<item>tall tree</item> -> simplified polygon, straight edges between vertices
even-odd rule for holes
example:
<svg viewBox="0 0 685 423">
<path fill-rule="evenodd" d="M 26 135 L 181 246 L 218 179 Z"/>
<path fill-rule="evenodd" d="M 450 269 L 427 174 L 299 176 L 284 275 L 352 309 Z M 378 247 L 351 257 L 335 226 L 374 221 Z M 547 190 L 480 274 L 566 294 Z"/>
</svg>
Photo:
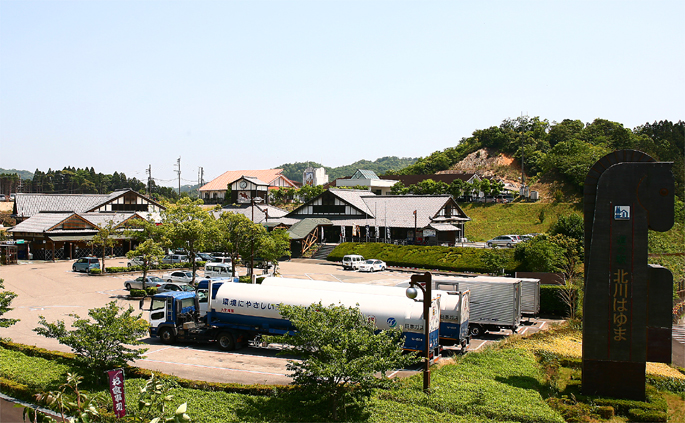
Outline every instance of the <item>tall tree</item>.
<svg viewBox="0 0 685 423">
<path fill-rule="evenodd" d="M 103 226 L 99 228 L 97 234 L 95 234 L 92 240 L 88 242 L 88 246 L 101 248 L 102 273 L 106 273 L 105 261 L 107 248 L 112 248 L 116 243 L 115 235 L 123 233 L 119 230 L 118 230 L 114 222 L 110 220 Z"/>
<path fill-rule="evenodd" d="M 191 283 L 195 283 L 195 273 L 197 268 L 196 257 L 196 253 L 202 250 L 209 239 L 214 229 L 215 220 L 209 213 L 201 207 L 203 201 L 199 199 L 194 201 L 188 197 L 184 197 L 174 204 L 165 204 L 166 208 L 161 213 L 162 223 L 161 227 L 170 248 L 175 248 L 182 249 L 186 251 L 190 260 L 192 268 L 192 279 Z"/>
</svg>

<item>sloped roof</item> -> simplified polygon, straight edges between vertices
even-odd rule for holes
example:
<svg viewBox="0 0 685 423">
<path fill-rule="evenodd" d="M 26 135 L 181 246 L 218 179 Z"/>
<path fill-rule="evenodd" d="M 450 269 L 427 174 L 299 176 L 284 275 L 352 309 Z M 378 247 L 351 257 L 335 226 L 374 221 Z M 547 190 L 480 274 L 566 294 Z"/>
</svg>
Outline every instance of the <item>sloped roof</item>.
<svg viewBox="0 0 685 423">
<path fill-rule="evenodd" d="M 372 212 L 369 216 L 375 216 L 375 220 L 379 226 L 406 227 L 413 227 L 415 223 L 414 214 L 415 209 L 417 213 L 416 225 L 420 228 L 425 227 L 433 221 L 431 220 L 452 197 L 448 195 L 420 195 L 416 196 L 411 195 L 407 196 L 365 196 L 363 199 L 368 207 Z"/>
<path fill-rule="evenodd" d="M 375 172 L 371 170 L 368 170 L 358 169 L 355 173 L 350 179 L 379 179 L 379 178 Z"/>
<path fill-rule="evenodd" d="M 263 181 L 256 177 L 248 176 L 243 176 L 242 178 L 247 180 L 251 182 L 256 185 L 261 186 L 269 186 L 269 183 L 267 183 Z"/>
<path fill-rule="evenodd" d="M 323 218 L 307 218 L 297 223 L 293 224 L 287 232 L 290 238 L 296 240 L 303 239 L 319 226 L 323 225 L 328 226 L 332 225 L 331 219 Z"/>
<path fill-rule="evenodd" d="M 131 189 L 125 189 L 112 192 L 109 194 L 54 194 L 32 193 L 18 193 L 15 200 L 14 215 L 18 217 L 30 217 L 41 212 L 66 212 L 83 213 L 91 211 L 124 195 L 130 192 L 138 196 L 144 197 Z M 149 198 L 145 197 L 150 203 L 161 207 L 160 205 Z"/>
<path fill-rule="evenodd" d="M 109 199 L 110 194 L 83 194 L 79 195 L 69 194 L 47 194 L 25 193 L 18 193 L 15 200 L 15 207 L 14 214 L 17 216 L 29 217 L 41 212 L 85 212 L 92 209 L 105 202 Z"/>
<path fill-rule="evenodd" d="M 355 207 L 367 214 L 372 215 L 372 209 L 369 209 L 364 197 L 369 197 L 367 196 L 375 197 L 376 195 L 371 192 L 367 190 L 344 189 L 340 189 L 330 188 L 328 191 L 342 200 Z"/>
<path fill-rule="evenodd" d="M 53 232 L 69 232 L 92 231 L 105 226 L 111 221 L 117 226 L 134 216 L 140 216 L 139 214 L 132 212 L 104 213 L 95 212 L 89 213 L 76 213 L 68 212 L 64 213 L 54 212 L 44 212 L 36 214 L 28 219 L 17 224 L 10 232 L 23 232 L 36 233 L 48 231 Z M 77 219 L 81 219 L 95 227 L 91 229 L 55 230 L 51 229 L 75 215 Z"/>
<path fill-rule="evenodd" d="M 23 232 L 34 233 L 46 231 L 73 215 L 74 213 L 69 212 L 65 213 L 38 213 L 28 219 L 17 224 L 16 226 L 9 230 L 9 232 Z"/>
<path fill-rule="evenodd" d="M 208 191 L 219 191 L 226 190 L 229 184 L 245 176 L 256 178 L 262 181 L 266 181 L 269 184 L 280 176 L 283 170 L 281 169 L 267 169 L 265 170 L 242 170 L 228 171 L 199 188 L 199 192 Z"/>
</svg>

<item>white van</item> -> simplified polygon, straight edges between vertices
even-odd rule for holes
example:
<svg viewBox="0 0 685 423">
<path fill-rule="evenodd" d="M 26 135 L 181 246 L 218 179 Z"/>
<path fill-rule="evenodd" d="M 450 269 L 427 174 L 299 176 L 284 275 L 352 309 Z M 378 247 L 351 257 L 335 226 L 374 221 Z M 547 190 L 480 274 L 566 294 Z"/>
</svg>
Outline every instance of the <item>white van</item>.
<svg viewBox="0 0 685 423">
<path fill-rule="evenodd" d="M 204 268 L 204 277 L 213 279 L 227 277 L 232 277 L 232 267 L 230 263 L 207 263 Z M 236 277 L 238 274 L 236 271 Z"/>
<path fill-rule="evenodd" d="M 356 270 L 359 268 L 360 264 L 364 262 L 365 260 L 364 256 L 358 255 L 345 255 L 343 258 L 342 262 L 343 266 L 343 269 L 347 270 L 348 269 L 352 269 Z"/>
</svg>

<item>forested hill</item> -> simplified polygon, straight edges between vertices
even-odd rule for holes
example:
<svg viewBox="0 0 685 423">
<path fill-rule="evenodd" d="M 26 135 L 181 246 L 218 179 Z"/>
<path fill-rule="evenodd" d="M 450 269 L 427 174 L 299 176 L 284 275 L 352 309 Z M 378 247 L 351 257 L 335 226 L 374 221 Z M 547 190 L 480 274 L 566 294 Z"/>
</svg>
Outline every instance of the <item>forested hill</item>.
<svg viewBox="0 0 685 423">
<path fill-rule="evenodd" d="M 632 149 L 645 152 L 657 160 L 674 162 L 673 170 L 676 180 L 676 193 L 681 199 L 685 198 L 684 189 L 685 168 L 684 157 L 685 122 L 661 121 L 643 125 L 633 129 L 624 128 L 622 124 L 601 119 L 586 124 L 579 120 L 566 119 L 559 123 L 549 121 L 535 117 L 523 117 L 504 120 L 501 125 L 474 131 L 471 137 L 464 138 L 455 146 L 419 159 L 413 164 L 397 172 L 389 172 L 397 174 L 430 174 L 450 169 L 470 154 L 484 148 L 489 149 L 494 154 L 502 153 L 513 156 L 519 164 L 523 153 L 526 176 L 537 178 L 547 175 L 560 178 L 580 192 L 589 169 L 595 162 L 609 152 L 619 149 Z"/>
<path fill-rule="evenodd" d="M 384 174 L 392 170 L 397 171 L 415 163 L 417 158 L 400 158 L 393 156 L 380 158 L 374 161 L 364 160 L 360 160 L 349 165 L 337 167 L 325 167 L 330 181 L 340 178 L 353 175 L 357 169 L 371 170 L 379 175 Z M 310 166 L 314 168 L 322 167 L 321 163 L 311 162 L 298 162 L 284 164 L 276 167 L 283 169 L 283 174 L 288 178 L 294 181 L 302 182 L 303 174 L 304 170 Z"/>
</svg>

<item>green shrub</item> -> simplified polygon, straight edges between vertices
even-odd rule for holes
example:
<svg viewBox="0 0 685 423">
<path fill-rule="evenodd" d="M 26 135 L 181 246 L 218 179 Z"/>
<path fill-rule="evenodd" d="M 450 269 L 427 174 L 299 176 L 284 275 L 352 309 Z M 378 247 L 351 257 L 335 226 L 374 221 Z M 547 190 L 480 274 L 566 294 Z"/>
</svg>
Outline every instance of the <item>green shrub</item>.
<svg viewBox="0 0 685 423">
<path fill-rule="evenodd" d="M 145 297 L 146 295 L 146 291 L 141 289 L 131 289 L 129 292 L 129 296 L 134 298 Z M 151 287 L 147 289 L 152 289 L 152 287 Z M 157 289 L 155 288 L 154 288 L 155 290 Z"/>
<path fill-rule="evenodd" d="M 102 273 L 101 270 L 102 269 L 90 269 L 88 273 L 91 275 L 100 275 Z"/>
<path fill-rule="evenodd" d="M 157 292 L 157 287 L 147 287 L 146 286 L 145 291 L 147 294 L 147 295 L 152 296 L 156 294 Z"/>
<path fill-rule="evenodd" d="M 628 416 L 632 422 L 667 422 L 667 413 L 663 411 L 655 410 L 633 409 L 628 410 Z"/>
<path fill-rule="evenodd" d="M 350 254 L 358 254 L 368 258 L 374 258 L 382 260 L 391 266 L 418 268 L 430 270 L 439 270 L 468 272 L 487 273 L 488 269 L 483 260 L 489 251 L 488 249 L 452 247 L 432 246 L 403 246 L 381 243 L 344 243 L 337 246 L 326 259 L 330 261 L 341 261 L 344 256 Z M 501 254 L 505 259 L 504 273 L 512 273 L 520 269 L 520 263 L 514 259 L 513 250 L 506 250 L 502 249 Z"/>
<path fill-rule="evenodd" d="M 116 273 L 127 272 L 137 270 L 142 270 L 140 269 L 136 269 L 140 267 L 141 266 L 134 266 L 130 267 L 107 267 L 106 270 L 107 273 Z"/>
<path fill-rule="evenodd" d="M 568 306 L 564 303 L 560 297 L 559 292 L 562 288 L 560 285 L 541 285 L 540 290 L 540 315 L 566 317 L 568 314 Z"/>
</svg>

